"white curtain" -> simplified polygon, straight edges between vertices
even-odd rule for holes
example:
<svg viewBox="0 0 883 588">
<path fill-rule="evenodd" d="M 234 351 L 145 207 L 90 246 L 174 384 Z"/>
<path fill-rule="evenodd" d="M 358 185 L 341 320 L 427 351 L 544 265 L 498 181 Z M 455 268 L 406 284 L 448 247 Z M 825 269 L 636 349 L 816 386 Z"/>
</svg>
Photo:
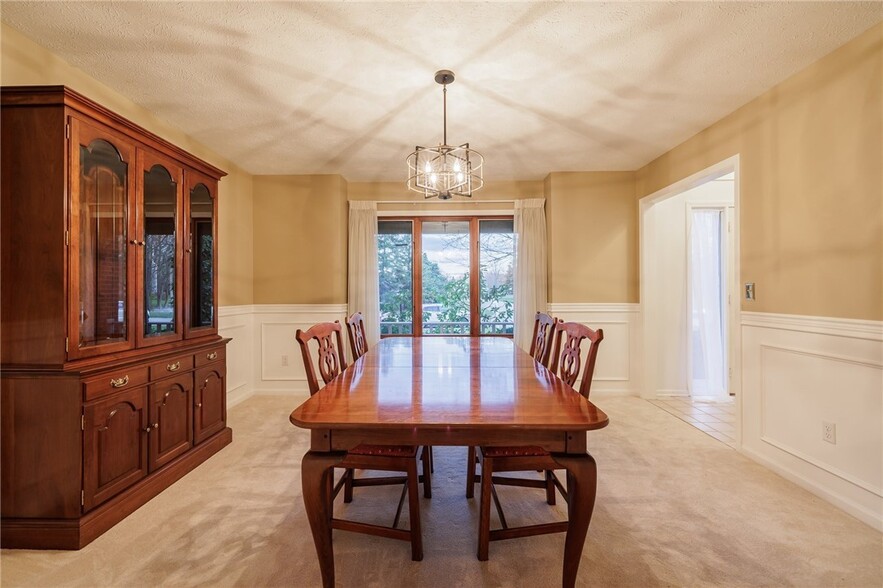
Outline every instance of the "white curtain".
<svg viewBox="0 0 883 588">
<path fill-rule="evenodd" d="M 365 321 L 365 332 L 368 345 L 373 347 L 379 340 L 379 322 L 380 318 L 379 299 L 379 284 L 377 250 L 377 208 L 375 202 L 359 202 L 351 201 L 349 212 L 348 269 L 348 307 L 349 315 L 359 310 L 363 314 Z"/>
<path fill-rule="evenodd" d="M 514 286 L 514 298 L 515 316 L 514 337 L 515 343 L 525 351 L 529 350 L 536 311 L 546 311 L 547 305 L 546 240 L 546 223 L 544 209 L 545 199 L 535 199 L 515 200 L 514 227 L 516 238 L 516 248 Z"/>
<path fill-rule="evenodd" d="M 692 395 L 726 399 L 728 395 L 725 373 L 724 332 L 722 254 L 722 211 L 696 209 L 692 211 L 691 236 L 691 262 L 692 330 L 693 352 Z"/>
</svg>

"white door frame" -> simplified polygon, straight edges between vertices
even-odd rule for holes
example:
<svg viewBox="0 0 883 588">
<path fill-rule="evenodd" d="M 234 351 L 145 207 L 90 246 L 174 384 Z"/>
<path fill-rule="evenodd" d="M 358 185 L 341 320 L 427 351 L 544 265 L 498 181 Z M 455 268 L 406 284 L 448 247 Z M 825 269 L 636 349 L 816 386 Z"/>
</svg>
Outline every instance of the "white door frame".
<svg viewBox="0 0 883 588">
<path fill-rule="evenodd" d="M 647 334 L 656 333 L 645 311 L 647 296 L 646 286 L 649 278 L 649 269 L 652 264 L 650 248 L 646 246 L 645 219 L 647 211 L 655 204 L 731 172 L 734 174 L 734 196 L 732 221 L 733 241 L 732 269 L 729 273 L 734 277 L 727 291 L 734 303 L 728 317 L 731 321 L 728 325 L 728 355 L 732 372 L 730 380 L 731 392 L 735 392 L 736 412 L 735 435 L 737 448 L 741 446 L 742 397 L 741 380 L 741 289 L 739 285 L 741 279 L 740 258 L 740 218 L 741 214 L 740 155 L 736 154 L 640 199 L 639 204 L 639 238 L 640 290 L 643 360 L 642 397 L 651 399 L 656 397 L 652 384 L 657 380 L 655 350 Z"/>
</svg>

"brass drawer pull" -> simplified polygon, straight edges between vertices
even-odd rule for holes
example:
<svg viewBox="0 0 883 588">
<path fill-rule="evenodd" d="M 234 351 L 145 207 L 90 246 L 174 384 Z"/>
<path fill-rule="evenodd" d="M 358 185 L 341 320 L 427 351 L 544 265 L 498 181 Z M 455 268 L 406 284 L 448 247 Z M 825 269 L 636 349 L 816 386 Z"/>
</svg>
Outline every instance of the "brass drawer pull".
<svg viewBox="0 0 883 588">
<path fill-rule="evenodd" d="M 196 403 L 195 406 L 196 408 L 200 408 L 202 407 L 202 403 L 200 402 L 198 403 Z"/>
<path fill-rule="evenodd" d="M 143 432 L 148 433 L 150 432 L 152 427 L 149 424 L 144 430 L 143 428 Z"/>
<path fill-rule="evenodd" d="M 172 372 L 177 371 L 180 367 L 180 361 L 179 361 L 166 365 L 166 367 L 167 371 Z"/>
<path fill-rule="evenodd" d="M 119 388 L 124 386 L 128 384 L 129 380 L 129 376 L 125 375 L 124 377 L 117 379 L 111 379 L 110 382 L 111 386 L 115 388 Z"/>
<path fill-rule="evenodd" d="M 217 358 L 218 356 L 217 352 L 211 352 L 206 355 L 206 359 L 209 360 L 213 360 Z"/>
</svg>

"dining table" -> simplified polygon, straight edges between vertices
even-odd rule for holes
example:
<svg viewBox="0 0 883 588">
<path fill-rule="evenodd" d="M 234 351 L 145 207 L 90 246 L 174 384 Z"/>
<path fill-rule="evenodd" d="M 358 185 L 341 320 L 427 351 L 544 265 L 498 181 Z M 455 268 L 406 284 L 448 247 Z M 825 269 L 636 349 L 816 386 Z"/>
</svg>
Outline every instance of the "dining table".
<svg viewBox="0 0 883 588">
<path fill-rule="evenodd" d="M 596 462 L 587 450 L 587 431 L 601 429 L 609 423 L 606 414 L 514 344 L 512 338 L 496 336 L 385 337 L 291 413 L 290 422 L 311 432 L 310 448 L 303 457 L 301 470 L 303 498 L 319 561 L 323 586 L 331 588 L 335 581 L 332 535 L 332 498 L 327 490 L 334 467 L 344 459 L 346 452 L 361 444 L 432 446 L 538 446 L 548 451 L 559 466 L 567 471 L 568 521 L 563 559 L 562 586 L 574 587 L 595 500 L 597 481 Z"/>
</svg>

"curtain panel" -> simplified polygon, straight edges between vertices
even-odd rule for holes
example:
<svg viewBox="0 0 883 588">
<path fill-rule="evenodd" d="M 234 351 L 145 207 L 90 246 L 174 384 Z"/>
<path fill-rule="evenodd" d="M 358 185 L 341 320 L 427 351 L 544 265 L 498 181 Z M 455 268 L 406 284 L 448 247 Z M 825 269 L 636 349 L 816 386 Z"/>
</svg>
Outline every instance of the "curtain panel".
<svg viewBox="0 0 883 588">
<path fill-rule="evenodd" d="M 369 347 L 378 343 L 380 331 L 379 286 L 377 250 L 377 207 L 375 202 L 361 202 L 351 201 L 349 211 L 348 270 L 348 314 L 361 311 L 365 320 L 365 334 Z"/>
<path fill-rule="evenodd" d="M 547 311 L 546 224 L 544 208 L 545 199 L 533 199 L 515 200 L 514 227 L 516 238 L 516 251 L 514 285 L 514 299 L 515 315 L 514 342 L 525 351 L 529 351 L 536 311 Z"/>
</svg>

